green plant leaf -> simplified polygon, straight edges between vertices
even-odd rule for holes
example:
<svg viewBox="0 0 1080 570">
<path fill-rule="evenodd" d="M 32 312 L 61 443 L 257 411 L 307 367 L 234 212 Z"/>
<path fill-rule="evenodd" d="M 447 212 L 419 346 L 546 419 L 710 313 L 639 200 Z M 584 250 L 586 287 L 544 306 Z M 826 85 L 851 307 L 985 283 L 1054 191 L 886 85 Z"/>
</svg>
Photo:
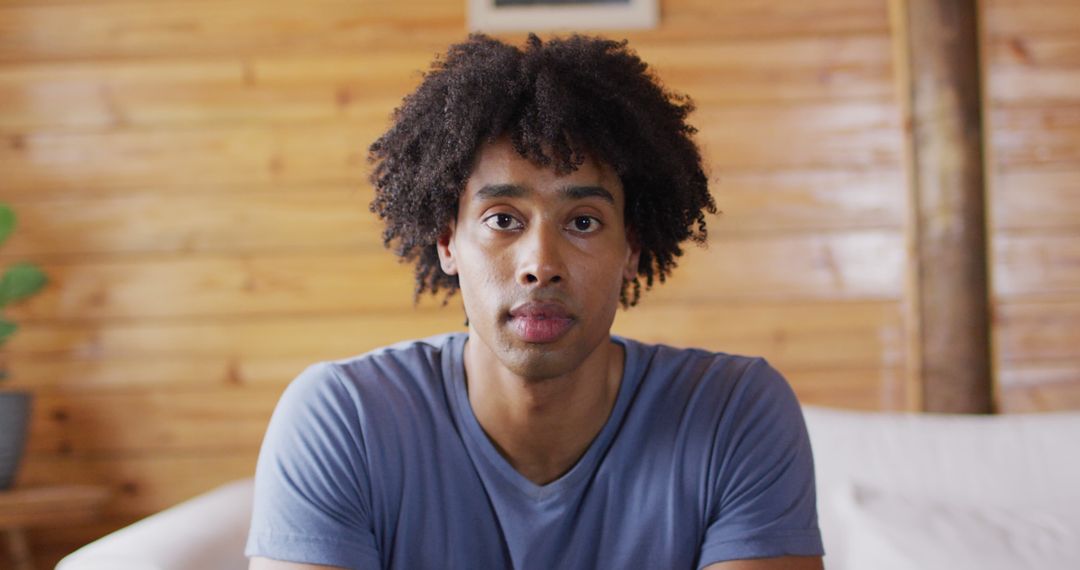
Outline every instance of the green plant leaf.
<svg viewBox="0 0 1080 570">
<path fill-rule="evenodd" d="M 35 265 L 21 261 L 9 267 L 0 280 L 0 306 L 4 306 L 31 296 L 44 286 L 47 281 L 45 274 Z"/>
<path fill-rule="evenodd" d="M 16 223 L 16 217 L 14 212 L 10 207 L 5 204 L 0 203 L 0 245 L 4 242 L 13 230 Z"/>
<path fill-rule="evenodd" d="M 17 330 L 18 326 L 16 323 L 0 318 L 0 345 L 2 345 L 7 339 L 10 336 Z"/>
</svg>

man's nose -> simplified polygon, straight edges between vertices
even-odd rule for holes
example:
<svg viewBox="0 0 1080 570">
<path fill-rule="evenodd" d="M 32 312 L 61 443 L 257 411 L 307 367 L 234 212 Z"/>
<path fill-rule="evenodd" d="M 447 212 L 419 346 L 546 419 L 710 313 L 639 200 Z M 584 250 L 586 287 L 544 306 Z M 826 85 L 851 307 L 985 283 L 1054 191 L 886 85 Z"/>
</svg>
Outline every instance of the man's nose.
<svg viewBox="0 0 1080 570">
<path fill-rule="evenodd" d="M 532 287 L 559 283 L 565 279 L 566 269 L 563 256 L 560 230 L 545 223 L 533 225 L 520 242 L 522 248 L 520 253 L 517 277 L 519 284 Z"/>
</svg>

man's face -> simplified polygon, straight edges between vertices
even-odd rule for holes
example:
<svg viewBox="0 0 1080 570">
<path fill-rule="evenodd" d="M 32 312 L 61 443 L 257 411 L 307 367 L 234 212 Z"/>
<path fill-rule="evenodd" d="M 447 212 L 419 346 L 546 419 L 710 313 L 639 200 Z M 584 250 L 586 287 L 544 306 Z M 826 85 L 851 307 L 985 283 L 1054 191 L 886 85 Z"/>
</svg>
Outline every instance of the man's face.
<svg viewBox="0 0 1080 570">
<path fill-rule="evenodd" d="M 506 139 L 482 147 L 459 203 L 457 218 L 439 240 L 438 249 L 443 271 L 458 278 L 473 341 L 480 341 L 508 369 L 522 378 L 538 380 L 558 376 L 575 370 L 601 343 L 608 342 L 624 279 L 636 276 L 639 252 L 629 241 L 623 215 L 625 198 L 620 181 L 610 166 L 588 160 L 574 172 L 558 177 L 552 169 L 539 168 L 520 156 Z"/>
</svg>

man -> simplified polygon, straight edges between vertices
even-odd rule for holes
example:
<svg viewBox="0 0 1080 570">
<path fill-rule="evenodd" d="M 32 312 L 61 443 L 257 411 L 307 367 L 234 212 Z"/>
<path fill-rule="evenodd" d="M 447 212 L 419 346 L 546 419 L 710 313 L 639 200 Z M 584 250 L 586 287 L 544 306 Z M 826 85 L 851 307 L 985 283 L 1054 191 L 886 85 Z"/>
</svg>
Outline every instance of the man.
<svg viewBox="0 0 1080 570">
<path fill-rule="evenodd" d="M 618 304 L 634 305 L 642 289 L 670 274 L 685 240 L 705 241 L 704 213 L 716 211 L 686 117 L 692 103 L 663 89 L 624 43 L 577 36 L 543 42 L 532 35 L 523 50 L 480 35 L 450 49 L 394 114 L 394 126 L 371 146 L 376 197 L 371 208 L 386 222 L 385 243 L 416 266 L 417 294 L 461 291 L 469 332 L 398 344 L 371 353 L 311 367 L 290 385 L 274 413 L 258 463 L 254 514 L 248 549 L 252 568 L 453 569 L 808 569 L 821 568 L 822 547 L 816 521 L 812 457 L 799 406 L 786 382 L 764 360 L 639 343 L 609 334 Z"/>
</svg>

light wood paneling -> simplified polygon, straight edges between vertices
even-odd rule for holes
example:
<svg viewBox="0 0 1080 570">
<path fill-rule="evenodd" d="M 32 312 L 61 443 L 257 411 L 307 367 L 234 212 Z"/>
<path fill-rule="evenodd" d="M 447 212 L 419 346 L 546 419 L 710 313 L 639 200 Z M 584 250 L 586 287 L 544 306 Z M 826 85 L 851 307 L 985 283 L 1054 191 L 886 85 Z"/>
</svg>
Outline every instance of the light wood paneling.
<svg viewBox="0 0 1080 570">
<path fill-rule="evenodd" d="M 40 63 L 5 66 L 0 72 L 0 130 L 41 129 L 97 129 L 113 127 L 216 125 L 247 122 L 280 123 L 326 119 L 342 119 L 384 115 L 419 81 L 419 74 L 401 71 L 426 68 L 432 56 L 431 48 L 349 55 L 293 56 L 241 59 L 203 58 L 70 63 Z M 635 47 L 668 81 L 695 95 L 698 102 L 723 104 L 878 98 L 888 100 L 892 88 L 887 37 L 872 35 L 698 42 L 686 47 L 656 42 L 635 43 Z"/>
<path fill-rule="evenodd" d="M 367 149 L 435 54 L 465 37 L 463 1 L 314 0 L 305 4 L 246 0 L 0 0 L 0 196 L 19 211 L 23 225 L 0 253 L 0 266 L 16 259 L 38 260 L 53 279 L 49 290 L 11 313 L 24 328 L 6 348 L 15 387 L 32 388 L 38 399 L 23 483 L 99 483 L 116 490 L 103 523 L 43 542 L 52 549 L 83 540 L 252 472 L 262 430 L 281 389 L 311 362 L 351 356 L 397 340 L 464 328 L 458 298 L 443 310 L 429 297 L 413 308 L 411 268 L 399 264 L 379 244 L 380 227 L 369 209 Z M 665 0 L 661 27 L 626 35 L 669 88 L 691 95 L 699 107 L 693 116 L 721 215 L 707 220 L 712 238 L 706 250 L 691 245 L 672 278 L 617 318 L 615 332 L 644 340 L 764 355 L 786 375 L 803 402 L 867 409 L 908 409 L 903 279 L 906 214 L 902 122 L 895 94 L 886 2 L 858 0 Z M 1061 49 L 1027 38 L 1033 57 L 1059 62 Z M 1039 209 L 1018 213 L 1014 226 L 1027 228 Z M 1071 191 L 1067 180 L 1047 198 Z M 519 43 L 524 34 L 502 36 Z"/>
<path fill-rule="evenodd" d="M 1070 0 L 1052 0 L 1044 2 L 1033 2 L 1026 0 L 991 0 L 983 3 L 984 17 L 984 35 L 990 38 L 1013 35 L 1024 35 L 1042 37 L 1061 35 L 1073 35 L 1080 26 L 1080 6 Z"/>
<path fill-rule="evenodd" d="M 389 310 L 383 313 L 355 312 L 320 316 L 190 320 L 132 320 L 76 323 L 29 324 L 10 346 L 12 365 L 20 371 L 14 386 L 81 392 L 198 388 L 213 390 L 232 386 L 281 387 L 313 361 L 348 357 L 384 345 L 388 340 L 464 329 L 462 308 L 455 302 L 443 309 Z M 691 345 L 729 352 L 769 356 L 782 370 L 863 369 L 901 366 L 903 358 L 903 325 L 899 308 L 893 302 L 809 302 L 712 304 L 706 308 L 684 304 L 666 305 L 646 299 L 640 306 L 617 314 L 615 332 L 649 342 Z"/>
<path fill-rule="evenodd" d="M 1010 300 L 998 303 L 996 317 L 999 329 L 998 342 L 999 357 L 1004 365 L 1071 362 L 1080 365 L 1080 325 L 1080 301 L 1074 297 L 1066 301 L 1048 302 Z"/>
<path fill-rule="evenodd" d="M 994 228 L 999 232 L 1016 233 L 1048 231 L 1055 232 L 1080 230 L 1080 170 L 1020 169 L 998 172 L 997 183 L 992 187 L 991 210 Z"/>
<path fill-rule="evenodd" d="M 0 6 L 0 34 L 8 39 L 0 47 L 0 61 L 105 59 L 154 56 L 191 55 L 397 51 L 421 45 L 445 46 L 464 37 L 464 3 L 441 0 L 402 3 L 383 0 L 326 0 L 303 4 L 280 2 L 166 0 L 150 3 L 109 1 L 36 4 L 22 3 Z M 631 38 L 691 42 L 719 38 L 756 38 L 766 36 L 815 36 L 824 34 L 887 33 L 886 4 L 861 0 L 817 0 L 811 4 L 786 0 L 736 0 L 718 4 L 710 0 L 678 0 L 665 2 L 662 29 L 649 32 L 635 32 Z"/>
<path fill-rule="evenodd" d="M 96 254 L 301 251 L 339 248 L 381 250 L 381 224 L 367 209 L 373 195 L 367 185 L 333 184 L 266 189 L 258 185 L 197 188 L 184 192 L 157 191 L 160 187 L 135 189 L 124 195 L 39 198 L 26 196 L 12 203 L 22 219 L 20 230 L 5 245 L 2 256 L 44 258 Z M 903 212 L 902 175 L 894 171 L 817 170 L 811 171 L 721 173 L 715 181 L 714 193 L 724 212 L 708 221 L 710 233 L 720 239 L 727 235 L 843 230 L 901 229 Z M 1027 201 L 1017 204 L 1017 215 L 1040 216 L 1045 214 Z M 1074 192 L 1072 187 L 1064 186 L 1048 199 Z M 1073 220 L 1068 215 L 1058 214 L 1065 221 Z"/>
<path fill-rule="evenodd" d="M 113 491 L 113 497 L 105 508 L 106 516 L 121 517 L 129 521 L 163 509 L 224 483 L 253 475 L 258 449 L 216 452 L 129 454 L 101 454 L 78 456 L 67 454 L 29 454 L 20 474 L 19 484 L 34 485 L 61 484 L 70 483 L 73 479 L 86 480 L 110 487 Z"/>
<path fill-rule="evenodd" d="M 137 187 L 170 186 L 178 190 L 225 184 L 261 184 L 269 187 L 317 183 L 361 183 L 366 175 L 366 148 L 386 127 L 389 110 L 374 110 L 366 122 L 355 118 L 275 127 L 266 125 L 209 127 L 194 129 L 127 129 L 98 132 L 47 132 L 8 135 L 7 145 L 0 145 L 0 170 L 5 171 L 12 197 L 121 192 Z M 831 168 L 868 169 L 879 168 L 896 169 L 902 151 L 898 115 L 890 104 L 876 102 L 810 103 L 792 106 L 747 105 L 703 107 L 696 116 L 700 142 L 716 171 Z"/>
<path fill-rule="evenodd" d="M 33 437 L 28 443 L 28 453 L 36 453 L 83 456 L 127 454 L 246 452 L 258 448 L 274 405 L 282 392 L 279 388 L 224 387 L 210 390 L 196 385 L 194 389 L 176 390 L 159 389 L 121 392 L 61 391 L 42 391 L 37 394 L 35 420 L 32 426 Z"/>
<path fill-rule="evenodd" d="M 190 316 L 249 316 L 291 313 L 333 313 L 339 311 L 405 309 L 412 303 L 412 269 L 385 252 L 367 250 L 287 254 L 151 256 L 95 259 L 41 264 L 55 284 L 29 302 L 11 311 L 16 318 L 38 319 L 171 318 Z M 697 302 L 727 299 L 895 299 L 900 295 L 903 255 L 900 233 L 895 231 L 868 231 L 833 234 L 791 235 L 717 241 L 707 248 L 689 247 L 678 271 L 663 285 L 646 294 L 649 298 L 671 302 Z"/>
<path fill-rule="evenodd" d="M 994 246 L 995 261 L 994 276 L 998 294 L 1006 298 L 1017 297 L 1052 297 L 1076 299 L 1080 292 L 1080 232 L 1071 231 L 1060 233 L 1045 232 L 1020 234 L 1001 232 L 996 235 Z"/>
<path fill-rule="evenodd" d="M 1019 0 L 993 0 L 985 3 L 986 69 L 987 98 L 991 103 L 989 144 L 994 161 L 990 168 L 992 197 L 990 210 L 998 374 L 998 395 L 1003 411 L 1024 412 L 1080 408 L 1080 243 L 1080 80 L 1080 41 L 1075 30 L 1080 29 L 1080 4 L 1073 2 L 1030 3 Z"/>
<path fill-rule="evenodd" d="M 373 194 L 367 187 L 359 188 L 349 185 L 295 187 L 267 190 L 257 186 L 224 190 L 155 193 L 151 191 L 133 191 L 129 194 L 104 197 L 83 196 L 19 201 L 12 204 L 20 212 L 21 228 L 5 246 L 4 255 L 41 259 L 101 255 L 188 253 L 263 252 L 311 251 L 320 249 L 381 250 L 381 226 L 376 216 L 367 210 Z"/>
<path fill-rule="evenodd" d="M 1046 165 L 1073 167 L 1080 162 L 1080 95 L 1072 103 L 1052 106 L 1036 105 L 1028 107 L 1013 107 L 999 108 L 992 111 L 991 118 L 993 125 L 990 141 L 994 148 L 998 168 L 1007 169 L 1019 166 Z"/>
<path fill-rule="evenodd" d="M 1051 363 L 1027 366 L 1019 366 L 1007 365 L 1002 367 L 999 374 L 1002 406 L 1002 411 L 1009 413 L 1034 413 L 1055 410 L 1080 410 L 1080 384 L 1076 380 L 1080 375 L 1080 362 L 1055 364 Z"/>
</svg>

